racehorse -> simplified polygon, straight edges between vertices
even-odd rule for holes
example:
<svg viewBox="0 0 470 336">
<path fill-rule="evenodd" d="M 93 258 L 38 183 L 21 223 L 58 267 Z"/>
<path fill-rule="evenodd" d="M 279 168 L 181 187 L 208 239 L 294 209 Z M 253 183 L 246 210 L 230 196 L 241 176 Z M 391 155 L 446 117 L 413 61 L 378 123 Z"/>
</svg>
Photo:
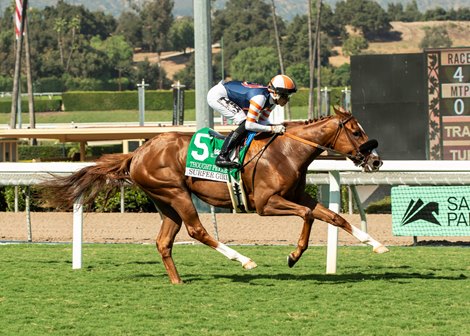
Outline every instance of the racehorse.
<svg viewBox="0 0 470 336">
<path fill-rule="evenodd" d="M 173 242 L 183 223 L 192 238 L 215 249 L 230 259 L 239 261 L 246 270 L 257 266 L 254 261 L 213 238 L 203 226 L 191 198 L 192 193 L 214 207 L 232 208 L 231 198 L 226 183 L 185 176 L 185 164 L 191 135 L 175 132 L 161 133 L 145 143 L 132 153 L 104 155 L 96 161 L 96 165 L 88 166 L 68 176 L 55 177 L 43 183 L 41 196 L 46 205 L 61 209 L 71 208 L 75 200 L 81 197 L 84 206 L 89 206 L 100 192 L 113 193 L 124 183 L 131 183 L 143 190 L 154 202 L 162 217 L 161 228 L 155 243 L 172 284 L 183 283 L 172 258 Z M 259 134 L 254 139 L 246 154 L 240 177 L 246 190 L 248 207 L 262 216 L 278 216 L 295 215 L 303 218 L 303 226 L 296 249 L 288 255 L 288 267 L 294 266 L 307 248 L 313 222 L 316 219 L 332 224 L 351 234 L 361 242 L 371 245 L 376 253 L 388 252 L 387 248 L 364 232 L 349 223 L 342 217 L 324 206 L 305 192 L 307 168 L 312 161 L 326 149 L 347 157 L 366 171 L 377 171 L 382 163 L 376 151 L 377 140 L 370 140 L 354 116 L 346 111 L 335 109 L 334 115 L 313 121 L 297 122 L 285 122 L 286 132 L 282 135 Z"/>
</svg>

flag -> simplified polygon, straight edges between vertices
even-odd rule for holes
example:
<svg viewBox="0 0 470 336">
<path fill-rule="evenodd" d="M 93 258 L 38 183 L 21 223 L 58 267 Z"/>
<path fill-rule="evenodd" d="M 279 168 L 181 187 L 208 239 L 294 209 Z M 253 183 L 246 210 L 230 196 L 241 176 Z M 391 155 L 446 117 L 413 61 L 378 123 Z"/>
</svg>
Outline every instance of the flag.
<svg viewBox="0 0 470 336">
<path fill-rule="evenodd" d="M 22 14 L 23 10 L 23 4 L 22 0 L 14 0 L 16 1 L 15 18 L 15 27 L 16 39 L 18 39 L 20 35 L 21 31 Z"/>
</svg>

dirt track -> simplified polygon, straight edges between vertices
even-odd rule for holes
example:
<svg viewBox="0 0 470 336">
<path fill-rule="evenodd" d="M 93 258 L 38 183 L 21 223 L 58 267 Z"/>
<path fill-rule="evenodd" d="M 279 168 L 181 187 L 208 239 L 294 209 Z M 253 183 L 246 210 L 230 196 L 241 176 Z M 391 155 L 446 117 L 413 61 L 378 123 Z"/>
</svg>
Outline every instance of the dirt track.
<svg viewBox="0 0 470 336">
<path fill-rule="evenodd" d="M 297 217 L 261 217 L 255 214 L 216 214 L 219 239 L 223 242 L 231 244 L 281 244 L 290 245 L 296 243 L 301 230 L 302 220 Z M 160 218 L 159 214 L 137 213 L 112 214 L 90 213 L 84 215 L 83 241 L 88 242 L 125 243 L 146 243 L 153 244 L 160 227 Z M 32 242 L 70 242 L 72 238 L 72 213 L 31 213 Z M 386 245 L 411 245 L 413 241 L 412 237 L 396 237 L 392 236 L 391 215 L 367 215 L 368 232 L 373 237 Z M 28 237 L 27 233 L 26 214 L 20 213 L 2 212 L 0 216 L 0 241 L 26 241 Z M 325 245 L 327 241 L 327 223 L 315 221 L 310 240 L 310 245 Z M 450 242 L 461 241 L 470 242 L 470 237 L 419 237 L 419 240 L 445 240 Z M 359 244 L 355 238 L 340 230 L 339 235 L 339 245 Z M 209 233 L 214 234 L 215 230 L 211 214 L 201 214 L 201 219 Z M 188 235 L 184 227 L 177 236 L 177 242 L 193 241 Z M 360 228 L 361 224 L 359 215 L 344 215 L 352 224 Z"/>
</svg>

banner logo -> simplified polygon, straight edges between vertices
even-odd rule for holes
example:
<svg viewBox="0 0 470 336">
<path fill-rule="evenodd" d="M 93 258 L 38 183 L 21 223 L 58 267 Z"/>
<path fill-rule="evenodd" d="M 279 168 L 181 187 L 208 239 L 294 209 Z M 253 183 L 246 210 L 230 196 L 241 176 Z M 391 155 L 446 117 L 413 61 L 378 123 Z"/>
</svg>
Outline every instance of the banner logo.
<svg viewBox="0 0 470 336">
<path fill-rule="evenodd" d="M 435 215 L 439 215 L 439 204 L 436 202 L 430 202 L 426 204 L 419 198 L 417 201 L 411 200 L 405 213 L 401 221 L 402 226 L 421 220 L 427 221 L 427 222 L 441 226 L 441 225 Z"/>
</svg>

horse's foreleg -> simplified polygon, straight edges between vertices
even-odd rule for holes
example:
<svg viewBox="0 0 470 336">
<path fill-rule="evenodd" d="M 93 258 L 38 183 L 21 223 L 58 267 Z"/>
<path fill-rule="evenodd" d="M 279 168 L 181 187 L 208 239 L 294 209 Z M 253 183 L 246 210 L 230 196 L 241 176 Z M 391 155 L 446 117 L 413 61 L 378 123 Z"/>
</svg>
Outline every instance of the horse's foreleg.
<svg viewBox="0 0 470 336">
<path fill-rule="evenodd" d="M 314 220 L 310 209 L 316 204 L 316 201 L 306 194 L 305 194 L 303 198 L 302 204 L 297 204 L 286 199 L 278 195 L 271 196 L 266 204 L 259 213 L 261 215 L 271 215 L 275 216 L 286 215 L 296 215 L 304 219 L 302 230 L 295 250 L 288 255 L 288 266 L 293 267 L 301 257 L 303 253 L 307 250 L 313 222 Z"/>
<path fill-rule="evenodd" d="M 313 216 L 316 218 L 341 228 L 358 239 L 362 243 L 364 243 L 372 246 L 374 252 L 379 253 L 384 253 L 389 251 L 389 249 L 379 242 L 374 239 L 367 233 L 363 231 L 352 225 L 339 215 L 320 204 L 316 204 L 318 205 L 313 209 Z"/>
</svg>

